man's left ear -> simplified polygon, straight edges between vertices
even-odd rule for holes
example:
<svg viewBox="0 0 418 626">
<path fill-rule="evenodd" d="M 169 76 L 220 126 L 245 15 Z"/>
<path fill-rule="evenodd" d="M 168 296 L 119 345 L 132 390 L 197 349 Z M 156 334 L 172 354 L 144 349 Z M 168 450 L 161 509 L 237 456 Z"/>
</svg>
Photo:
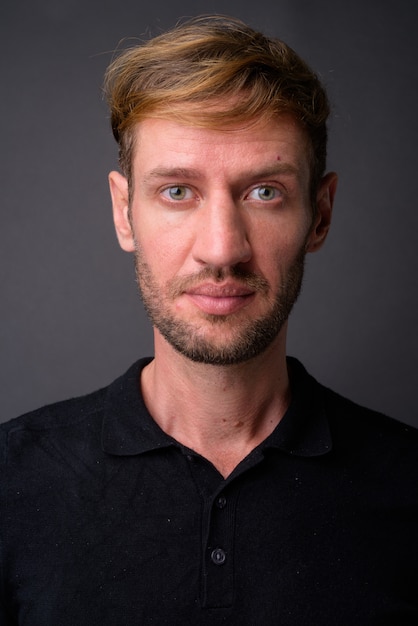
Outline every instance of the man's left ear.
<svg viewBox="0 0 418 626">
<path fill-rule="evenodd" d="M 337 174 L 333 172 L 329 172 L 322 179 L 319 186 L 316 198 L 316 215 L 306 245 L 306 252 L 315 252 L 321 248 L 325 240 L 329 230 L 331 222 L 333 203 L 338 181 Z"/>
</svg>

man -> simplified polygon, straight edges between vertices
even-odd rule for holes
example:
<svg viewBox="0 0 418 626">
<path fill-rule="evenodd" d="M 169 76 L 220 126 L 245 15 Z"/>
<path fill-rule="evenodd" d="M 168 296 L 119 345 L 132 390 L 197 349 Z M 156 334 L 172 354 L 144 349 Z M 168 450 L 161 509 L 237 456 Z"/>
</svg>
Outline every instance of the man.
<svg viewBox="0 0 418 626">
<path fill-rule="evenodd" d="M 300 58 L 282 42 L 269 39 L 236 20 L 216 17 L 194 20 L 120 55 L 109 68 L 106 81 L 114 134 L 119 144 L 121 171 L 109 175 L 116 231 L 122 249 L 134 253 L 139 287 L 154 328 L 155 359 L 142 359 L 110 386 L 88 396 L 46 407 L 2 426 L 1 624 L 38 626 L 156 624 L 310 625 L 410 625 L 418 623 L 417 485 L 417 438 L 415 430 L 351 403 L 319 385 L 295 359 L 286 359 L 287 319 L 300 290 L 305 254 L 320 249 L 328 233 L 337 175 L 325 172 L 327 99 L 319 80 Z"/>
</svg>

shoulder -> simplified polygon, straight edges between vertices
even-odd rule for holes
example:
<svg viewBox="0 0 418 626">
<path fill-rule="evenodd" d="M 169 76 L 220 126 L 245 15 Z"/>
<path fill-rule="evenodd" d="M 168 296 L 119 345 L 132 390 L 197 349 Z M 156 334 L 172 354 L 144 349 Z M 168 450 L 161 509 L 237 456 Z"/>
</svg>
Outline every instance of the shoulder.
<svg viewBox="0 0 418 626">
<path fill-rule="evenodd" d="M 18 442 L 22 444 L 41 440 L 46 437 L 68 437 L 71 430 L 76 429 L 89 421 L 93 422 L 100 421 L 103 410 L 107 388 L 105 387 L 90 394 L 54 403 L 40 408 L 4 423 L 0 424 L 0 434 L 1 458 L 5 461 L 11 448 Z"/>
<path fill-rule="evenodd" d="M 70 423 L 72 423 L 84 418 L 88 414 L 97 412 L 102 404 L 107 387 L 82 396 L 76 397 L 53 403 L 47 405 L 0 424 L 0 430 L 7 432 L 11 432 L 22 429 L 37 430 L 45 430 L 62 427 Z"/>
<path fill-rule="evenodd" d="M 49 442 L 44 445 L 87 447 L 90 440 L 100 442 L 104 414 L 110 397 L 113 397 L 113 411 L 118 410 L 129 395 L 129 390 L 138 388 L 137 382 L 140 369 L 149 360 L 141 359 L 129 368 L 128 371 L 109 385 L 86 395 L 54 403 L 25 414 L 0 425 L 0 463 L 4 463 L 14 456 L 24 460 L 24 453 L 41 448 L 44 442 Z"/>
<path fill-rule="evenodd" d="M 418 429 L 382 413 L 360 405 L 321 384 L 307 372 L 301 363 L 291 358 L 290 363 L 294 377 L 295 389 L 303 399 L 302 406 L 307 415 L 308 422 L 315 418 L 325 423 L 328 432 L 332 462 L 348 473 L 359 472 L 364 476 L 378 473 L 385 481 L 394 479 L 399 485 L 403 480 L 410 485 L 412 480 L 418 488 Z"/>
<path fill-rule="evenodd" d="M 359 439 L 378 436 L 383 438 L 407 440 L 418 443 L 418 429 L 397 420 L 395 416 L 390 416 L 358 404 L 317 381 L 296 358 L 288 357 L 288 365 L 290 369 L 291 387 L 298 397 L 305 401 L 303 408 L 311 413 L 315 411 L 321 412 L 326 418 L 333 434 L 340 434 L 346 437 Z"/>
<path fill-rule="evenodd" d="M 418 429 L 397 420 L 384 414 L 359 405 L 352 401 L 327 388 L 320 386 L 324 409 L 331 433 L 333 454 L 343 467 L 355 467 L 360 470 L 366 483 L 370 479 L 380 483 L 383 489 L 389 489 L 391 485 L 395 485 L 392 490 L 406 491 L 411 497 L 418 487 Z"/>
<path fill-rule="evenodd" d="M 362 406 L 351 400 L 328 388 L 317 383 L 321 391 L 323 401 L 323 405 L 331 425 L 337 430 L 341 430 L 347 433 L 351 431 L 355 432 L 357 436 L 361 435 L 366 436 L 370 434 L 377 434 L 382 437 L 398 437 L 401 439 L 409 439 L 418 443 L 418 429 L 410 425 L 403 423 L 395 418 L 369 408 Z"/>
</svg>

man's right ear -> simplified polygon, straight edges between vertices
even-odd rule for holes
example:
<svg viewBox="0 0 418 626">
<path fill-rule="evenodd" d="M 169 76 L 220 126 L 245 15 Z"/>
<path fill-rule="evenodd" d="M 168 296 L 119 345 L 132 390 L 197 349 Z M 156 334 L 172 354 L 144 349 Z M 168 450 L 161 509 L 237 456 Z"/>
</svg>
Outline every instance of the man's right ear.
<svg viewBox="0 0 418 626">
<path fill-rule="evenodd" d="M 127 179 L 123 175 L 116 171 L 112 171 L 109 175 L 109 183 L 112 202 L 114 223 L 118 240 L 122 249 L 128 252 L 132 252 L 136 249 L 129 215 L 129 195 Z"/>
</svg>

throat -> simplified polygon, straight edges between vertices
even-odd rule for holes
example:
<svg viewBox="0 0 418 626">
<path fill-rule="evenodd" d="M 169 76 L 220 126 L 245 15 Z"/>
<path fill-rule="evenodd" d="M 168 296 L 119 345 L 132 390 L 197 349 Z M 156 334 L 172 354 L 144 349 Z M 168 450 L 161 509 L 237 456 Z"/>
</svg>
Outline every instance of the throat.
<svg viewBox="0 0 418 626">
<path fill-rule="evenodd" d="M 239 464 L 243 460 L 272 433 L 282 418 L 287 409 L 289 403 L 289 399 L 283 403 L 267 406 L 259 406 L 259 413 L 252 414 L 247 405 L 245 410 L 231 412 L 232 407 L 225 406 L 226 403 L 216 403 L 223 405 L 221 410 L 191 410 L 185 413 L 184 410 L 169 410 L 154 417 L 164 431 L 174 439 L 186 447 L 192 450 L 209 461 L 225 479 Z"/>
<path fill-rule="evenodd" d="M 242 377 L 239 368 L 223 368 L 193 364 L 193 372 L 182 371 L 180 367 L 168 370 L 161 370 L 155 358 L 142 372 L 141 383 L 143 397 L 150 414 L 163 431 L 180 443 L 208 460 L 226 478 L 244 458 L 273 432 L 285 413 L 290 403 L 290 391 L 286 363 L 284 369 L 276 367 L 268 372 L 258 370 Z"/>
</svg>

